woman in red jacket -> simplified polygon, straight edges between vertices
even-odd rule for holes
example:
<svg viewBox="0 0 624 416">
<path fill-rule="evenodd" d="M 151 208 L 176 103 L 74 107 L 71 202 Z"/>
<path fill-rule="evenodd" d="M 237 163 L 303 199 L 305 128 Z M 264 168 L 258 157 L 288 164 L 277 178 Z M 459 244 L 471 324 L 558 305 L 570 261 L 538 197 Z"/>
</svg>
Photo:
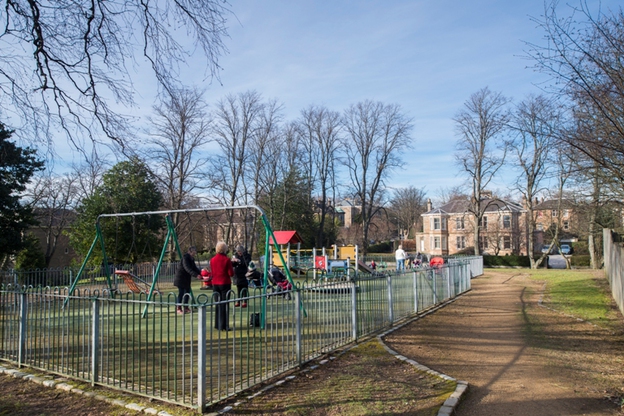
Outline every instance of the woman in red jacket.
<svg viewBox="0 0 624 416">
<path fill-rule="evenodd" d="M 221 241 L 216 244 L 216 255 L 210 261 L 210 267 L 212 275 L 213 291 L 213 298 L 215 302 L 220 302 L 228 299 L 228 293 L 231 289 L 231 278 L 234 274 L 233 264 L 227 255 L 228 247 L 225 242 Z M 229 308 L 228 303 L 224 302 L 216 305 L 215 322 L 215 329 L 226 331 L 232 330 L 229 326 Z"/>
</svg>

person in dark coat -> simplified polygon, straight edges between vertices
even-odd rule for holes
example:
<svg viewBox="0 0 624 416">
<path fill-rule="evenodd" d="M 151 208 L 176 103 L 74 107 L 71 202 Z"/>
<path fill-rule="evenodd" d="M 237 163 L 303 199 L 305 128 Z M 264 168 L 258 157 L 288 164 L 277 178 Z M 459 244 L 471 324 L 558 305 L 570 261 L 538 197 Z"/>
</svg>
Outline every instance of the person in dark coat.
<svg viewBox="0 0 624 416">
<path fill-rule="evenodd" d="M 177 313 L 180 314 L 190 313 L 192 311 L 186 306 L 189 302 L 191 289 L 191 280 L 193 276 L 201 279 L 201 271 L 197 266 L 194 259 L 197 253 L 196 248 L 192 245 L 183 256 L 179 266 L 177 268 L 174 280 L 174 284 L 179 290 L 177 301 L 178 305 L 177 309 Z"/>
<path fill-rule="evenodd" d="M 263 277 L 261 273 L 257 269 L 255 264 L 252 260 L 249 264 L 248 271 L 246 275 L 250 287 L 255 288 L 259 288 L 263 287 L 262 279 Z"/>
<path fill-rule="evenodd" d="M 235 275 L 234 273 L 233 282 L 237 287 L 239 299 L 247 296 L 248 292 L 248 281 L 246 275 L 248 267 L 251 262 L 251 256 L 247 251 L 244 246 L 240 245 L 236 249 L 236 251 L 232 259 Z M 244 300 L 242 304 L 238 300 L 234 306 L 239 307 L 240 306 L 244 308 L 248 306 Z"/>
</svg>

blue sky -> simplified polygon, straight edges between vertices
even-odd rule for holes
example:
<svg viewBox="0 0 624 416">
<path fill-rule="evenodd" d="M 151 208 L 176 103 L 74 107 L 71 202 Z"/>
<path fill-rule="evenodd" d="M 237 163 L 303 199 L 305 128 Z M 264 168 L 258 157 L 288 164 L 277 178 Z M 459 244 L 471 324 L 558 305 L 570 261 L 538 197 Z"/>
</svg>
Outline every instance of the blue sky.
<svg viewBox="0 0 624 416">
<path fill-rule="evenodd" d="M 464 180 L 454 162 L 455 143 L 458 139 L 452 119 L 472 93 L 486 86 L 518 101 L 530 94 L 541 92 L 536 85 L 545 81 L 545 77 L 528 68 L 533 63 L 526 59 L 527 42 L 543 44 L 543 32 L 531 18 L 543 15 L 544 3 L 540 0 L 506 1 L 486 0 L 469 1 L 455 0 L 417 1 L 412 0 L 356 1 L 274 1 L 234 0 L 231 7 L 238 20 L 231 19 L 227 44 L 230 53 L 222 59 L 221 86 L 214 82 L 207 93 L 209 100 L 254 88 L 266 98 L 274 98 L 284 104 L 286 117 L 294 120 L 302 109 L 312 104 L 323 105 L 340 112 L 351 104 L 367 99 L 399 104 L 414 123 L 412 149 L 404 154 L 406 168 L 395 174 L 387 185 L 424 187 L 432 196 L 440 189 L 461 184 Z M 504 191 L 509 185 L 509 174 L 492 187 Z M 617 1 L 602 2 L 602 8 L 619 6 Z"/>
<path fill-rule="evenodd" d="M 267 99 L 275 99 L 284 104 L 284 116 L 289 120 L 297 118 L 301 110 L 311 105 L 322 105 L 339 112 L 350 105 L 367 99 L 400 105 L 407 116 L 413 119 L 413 147 L 403 155 L 407 166 L 392 176 L 388 183 L 389 187 L 422 186 L 432 198 L 441 189 L 459 185 L 465 180 L 454 161 L 455 145 L 458 139 L 452 119 L 470 95 L 486 86 L 518 102 L 531 93 L 541 92 L 537 85 L 547 79 L 529 68 L 533 63 L 525 58 L 528 47 L 524 42 L 544 44 L 544 33 L 531 18 L 544 14 L 543 0 L 428 0 L 336 0 L 332 1 L 294 0 L 231 0 L 231 9 L 235 16 L 229 18 L 229 37 L 224 41 L 230 52 L 220 59 L 220 82 L 206 80 L 202 69 L 191 65 L 182 75 L 188 85 L 206 88 L 206 100 L 212 104 L 226 95 L 255 90 Z M 155 87 L 142 81 L 143 101 L 134 114 L 150 114 L 152 104 L 148 97 Z M 509 171 L 490 188 L 504 192 L 510 186 L 512 177 Z M 602 2 L 603 9 L 620 7 L 619 1 L 607 0 Z M 568 14 L 569 7 L 562 3 L 559 14 Z M 598 1 L 588 0 L 591 9 L 596 10 Z"/>
</svg>

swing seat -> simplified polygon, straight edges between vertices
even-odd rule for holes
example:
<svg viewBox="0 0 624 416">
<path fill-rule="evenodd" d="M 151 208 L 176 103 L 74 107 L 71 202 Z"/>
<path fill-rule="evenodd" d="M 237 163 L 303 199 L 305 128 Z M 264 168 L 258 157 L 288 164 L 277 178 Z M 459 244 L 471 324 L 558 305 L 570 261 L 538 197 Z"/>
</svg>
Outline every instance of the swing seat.
<svg viewBox="0 0 624 416">
<path fill-rule="evenodd" d="M 123 278 L 124 282 L 131 292 L 138 294 L 144 293 L 145 294 L 149 294 L 150 289 L 150 285 L 146 282 L 135 275 L 126 270 L 115 270 L 114 273 L 119 276 Z M 154 290 L 153 294 L 161 293 L 158 290 Z"/>
</svg>

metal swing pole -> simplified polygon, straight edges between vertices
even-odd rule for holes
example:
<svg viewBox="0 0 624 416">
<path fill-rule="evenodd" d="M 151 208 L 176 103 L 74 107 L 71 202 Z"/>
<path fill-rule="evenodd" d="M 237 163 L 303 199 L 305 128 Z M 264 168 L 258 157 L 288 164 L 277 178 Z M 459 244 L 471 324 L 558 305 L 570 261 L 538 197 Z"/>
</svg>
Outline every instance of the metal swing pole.
<svg viewBox="0 0 624 416">
<path fill-rule="evenodd" d="M 283 265 L 285 265 L 284 269 L 286 277 L 291 284 L 294 290 L 299 291 L 298 287 L 295 284 L 291 276 L 291 274 L 281 250 L 277 250 L 278 255 Z M 267 240 L 269 236 L 273 239 L 274 244 L 277 245 L 277 241 L 275 236 L 271 228 L 265 215 L 263 213 L 262 218 L 267 234 Z M 300 302 L 300 306 L 304 314 L 304 317 L 307 317 L 307 313 L 303 305 L 303 302 Z M 267 250 L 269 245 L 267 241 Z M 268 260 L 266 263 L 268 264 Z"/>
<path fill-rule="evenodd" d="M 103 251 L 103 261 L 106 266 L 106 270 L 107 282 L 109 285 L 109 289 L 111 289 L 110 284 L 110 272 L 108 269 L 107 259 L 106 254 L 104 250 L 104 244 L 100 226 L 99 225 L 99 221 L 96 221 L 95 227 L 96 229 L 96 234 L 85 259 L 82 264 L 80 269 L 70 287 L 68 295 L 63 304 L 63 308 L 68 304 L 69 298 L 73 293 L 78 282 L 82 276 L 87 263 L 91 256 L 96 245 L 99 240 Z"/>
<path fill-rule="evenodd" d="M 163 260 L 167 250 L 166 249 L 170 239 L 172 235 L 175 236 L 175 231 L 171 222 L 169 214 L 165 218 L 167 226 L 167 234 L 165 238 L 161 252 L 152 280 L 152 284 L 147 297 L 147 301 L 151 301 L 153 296 L 154 291 L 158 281 L 159 275 Z M 142 315 L 143 318 L 147 317 L 148 305 L 146 304 L 143 310 Z M 175 242 L 179 253 L 179 247 L 177 244 L 177 238 Z"/>
</svg>

